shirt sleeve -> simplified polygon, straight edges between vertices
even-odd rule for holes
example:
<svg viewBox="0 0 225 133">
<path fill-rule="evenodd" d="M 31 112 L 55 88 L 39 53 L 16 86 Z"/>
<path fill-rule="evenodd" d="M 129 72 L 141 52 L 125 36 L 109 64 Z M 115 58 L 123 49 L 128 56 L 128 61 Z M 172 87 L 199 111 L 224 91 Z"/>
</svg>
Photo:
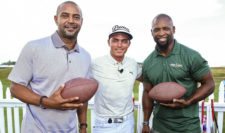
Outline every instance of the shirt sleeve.
<svg viewBox="0 0 225 133">
<path fill-rule="evenodd" d="M 210 69 L 208 65 L 208 62 L 198 53 L 194 55 L 192 60 L 191 69 L 192 77 L 196 80 L 198 81 L 201 80 L 202 77 L 210 71 Z"/>
<path fill-rule="evenodd" d="M 142 69 L 143 81 L 146 82 L 150 82 L 148 75 L 147 66 L 147 60 L 145 60 L 143 64 Z"/>
<path fill-rule="evenodd" d="M 94 78 L 91 66 L 91 64 L 88 70 L 87 75 L 86 77 L 90 79 L 93 79 Z"/>
<path fill-rule="evenodd" d="M 137 63 L 137 75 L 136 79 L 139 78 L 142 74 L 142 65 Z"/>
<path fill-rule="evenodd" d="M 89 59 L 88 64 L 89 62 L 88 66 L 89 64 L 88 70 L 86 76 L 86 78 L 93 79 L 94 77 L 93 78 L 92 65 L 92 59 L 89 53 L 88 54 L 88 61 Z"/>
<path fill-rule="evenodd" d="M 32 59 L 34 55 L 33 56 L 34 52 L 34 49 L 31 44 L 27 44 L 22 50 L 18 59 L 15 66 L 14 67 L 10 73 L 8 77 L 8 79 L 12 81 L 22 85 L 27 86 L 29 82 L 32 78 Z"/>
</svg>

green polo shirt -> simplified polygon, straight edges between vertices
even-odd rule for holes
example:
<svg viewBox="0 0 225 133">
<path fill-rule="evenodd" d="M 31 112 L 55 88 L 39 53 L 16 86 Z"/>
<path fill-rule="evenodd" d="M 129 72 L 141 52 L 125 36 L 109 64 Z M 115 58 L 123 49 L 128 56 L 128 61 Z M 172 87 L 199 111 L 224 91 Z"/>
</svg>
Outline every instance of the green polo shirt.
<svg viewBox="0 0 225 133">
<path fill-rule="evenodd" d="M 157 50 L 153 51 L 145 60 L 143 66 L 143 73 L 144 81 L 150 83 L 154 86 L 162 82 L 170 82 L 168 81 L 176 82 L 185 87 L 187 91 L 183 98 L 187 98 L 191 96 L 195 92 L 197 88 L 197 82 L 206 74 L 210 71 L 207 61 L 203 58 L 201 56 L 198 52 L 178 43 L 175 39 L 175 43 L 172 52 L 166 57 L 162 56 Z M 182 109 L 172 109 L 161 105 L 156 103 L 154 110 L 153 129 L 161 133 L 200 133 L 199 108 L 197 103 Z"/>
</svg>

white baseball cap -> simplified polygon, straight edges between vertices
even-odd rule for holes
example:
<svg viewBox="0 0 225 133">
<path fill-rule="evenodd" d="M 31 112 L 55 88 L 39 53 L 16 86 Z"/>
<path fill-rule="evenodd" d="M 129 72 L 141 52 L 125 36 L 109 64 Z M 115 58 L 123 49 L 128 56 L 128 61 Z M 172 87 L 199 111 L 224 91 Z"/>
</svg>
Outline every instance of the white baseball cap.
<svg viewBox="0 0 225 133">
<path fill-rule="evenodd" d="M 111 36 L 112 35 L 116 33 L 122 33 L 127 34 L 130 40 L 134 37 L 130 34 L 130 31 L 127 27 L 123 26 L 115 25 L 114 27 L 113 25 L 112 31 L 109 35 L 109 39 Z"/>
</svg>

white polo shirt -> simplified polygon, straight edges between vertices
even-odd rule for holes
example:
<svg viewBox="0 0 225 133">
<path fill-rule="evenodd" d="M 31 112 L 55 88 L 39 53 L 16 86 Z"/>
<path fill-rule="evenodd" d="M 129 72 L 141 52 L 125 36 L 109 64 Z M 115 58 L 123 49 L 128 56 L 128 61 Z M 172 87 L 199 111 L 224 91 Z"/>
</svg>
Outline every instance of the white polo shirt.
<svg viewBox="0 0 225 133">
<path fill-rule="evenodd" d="M 101 57 L 94 60 L 92 66 L 92 70 L 94 78 L 99 81 L 99 87 L 97 92 L 96 93 L 94 103 L 94 108 L 96 115 L 104 117 L 117 117 L 126 115 L 133 111 L 133 103 L 132 96 L 133 88 L 135 81 L 141 74 L 141 66 L 137 64 L 138 63 L 134 60 L 130 58 L 126 57 L 124 59 L 121 63 L 117 63 L 117 62 L 111 55 L 107 55 L 102 57 Z"/>
</svg>

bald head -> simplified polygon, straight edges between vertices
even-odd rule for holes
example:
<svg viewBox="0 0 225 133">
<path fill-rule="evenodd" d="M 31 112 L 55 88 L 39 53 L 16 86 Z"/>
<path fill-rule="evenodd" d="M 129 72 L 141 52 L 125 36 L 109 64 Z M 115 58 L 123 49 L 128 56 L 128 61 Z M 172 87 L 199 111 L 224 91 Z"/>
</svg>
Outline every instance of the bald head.
<svg viewBox="0 0 225 133">
<path fill-rule="evenodd" d="M 79 9 L 81 17 L 82 17 L 82 12 L 80 7 L 79 6 L 79 5 L 72 1 L 66 1 L 62 3 L 57 7 L 56 16 L 58 15 L 65 4 L 70 4 L 75 6 Z"/>
<path fill-rule="evenodd" d="M 152 26 L 159 22 L 159 21 L 163 19 L 169 21 L 167 22 L 171 22 L 170 23 L 173 27 L 173 21 L 171 17 L 169 15 L 165 14 L 159 14 L 153 19 L 152 24 Z"/>
<path fill-rule="evenodd" d="M 151 28 L 152 35 L 157 45 L 157 47 L 161 50 L 159 51 L 164 51 L 166 53 L 171 50 L 174 42 L 175 25 L 174 27 L 173 22 L 171 18 L 171 17 L 165 14 L 159 14 L 153 19 L 152 24 L 152 30 Z"/>
</svg>

